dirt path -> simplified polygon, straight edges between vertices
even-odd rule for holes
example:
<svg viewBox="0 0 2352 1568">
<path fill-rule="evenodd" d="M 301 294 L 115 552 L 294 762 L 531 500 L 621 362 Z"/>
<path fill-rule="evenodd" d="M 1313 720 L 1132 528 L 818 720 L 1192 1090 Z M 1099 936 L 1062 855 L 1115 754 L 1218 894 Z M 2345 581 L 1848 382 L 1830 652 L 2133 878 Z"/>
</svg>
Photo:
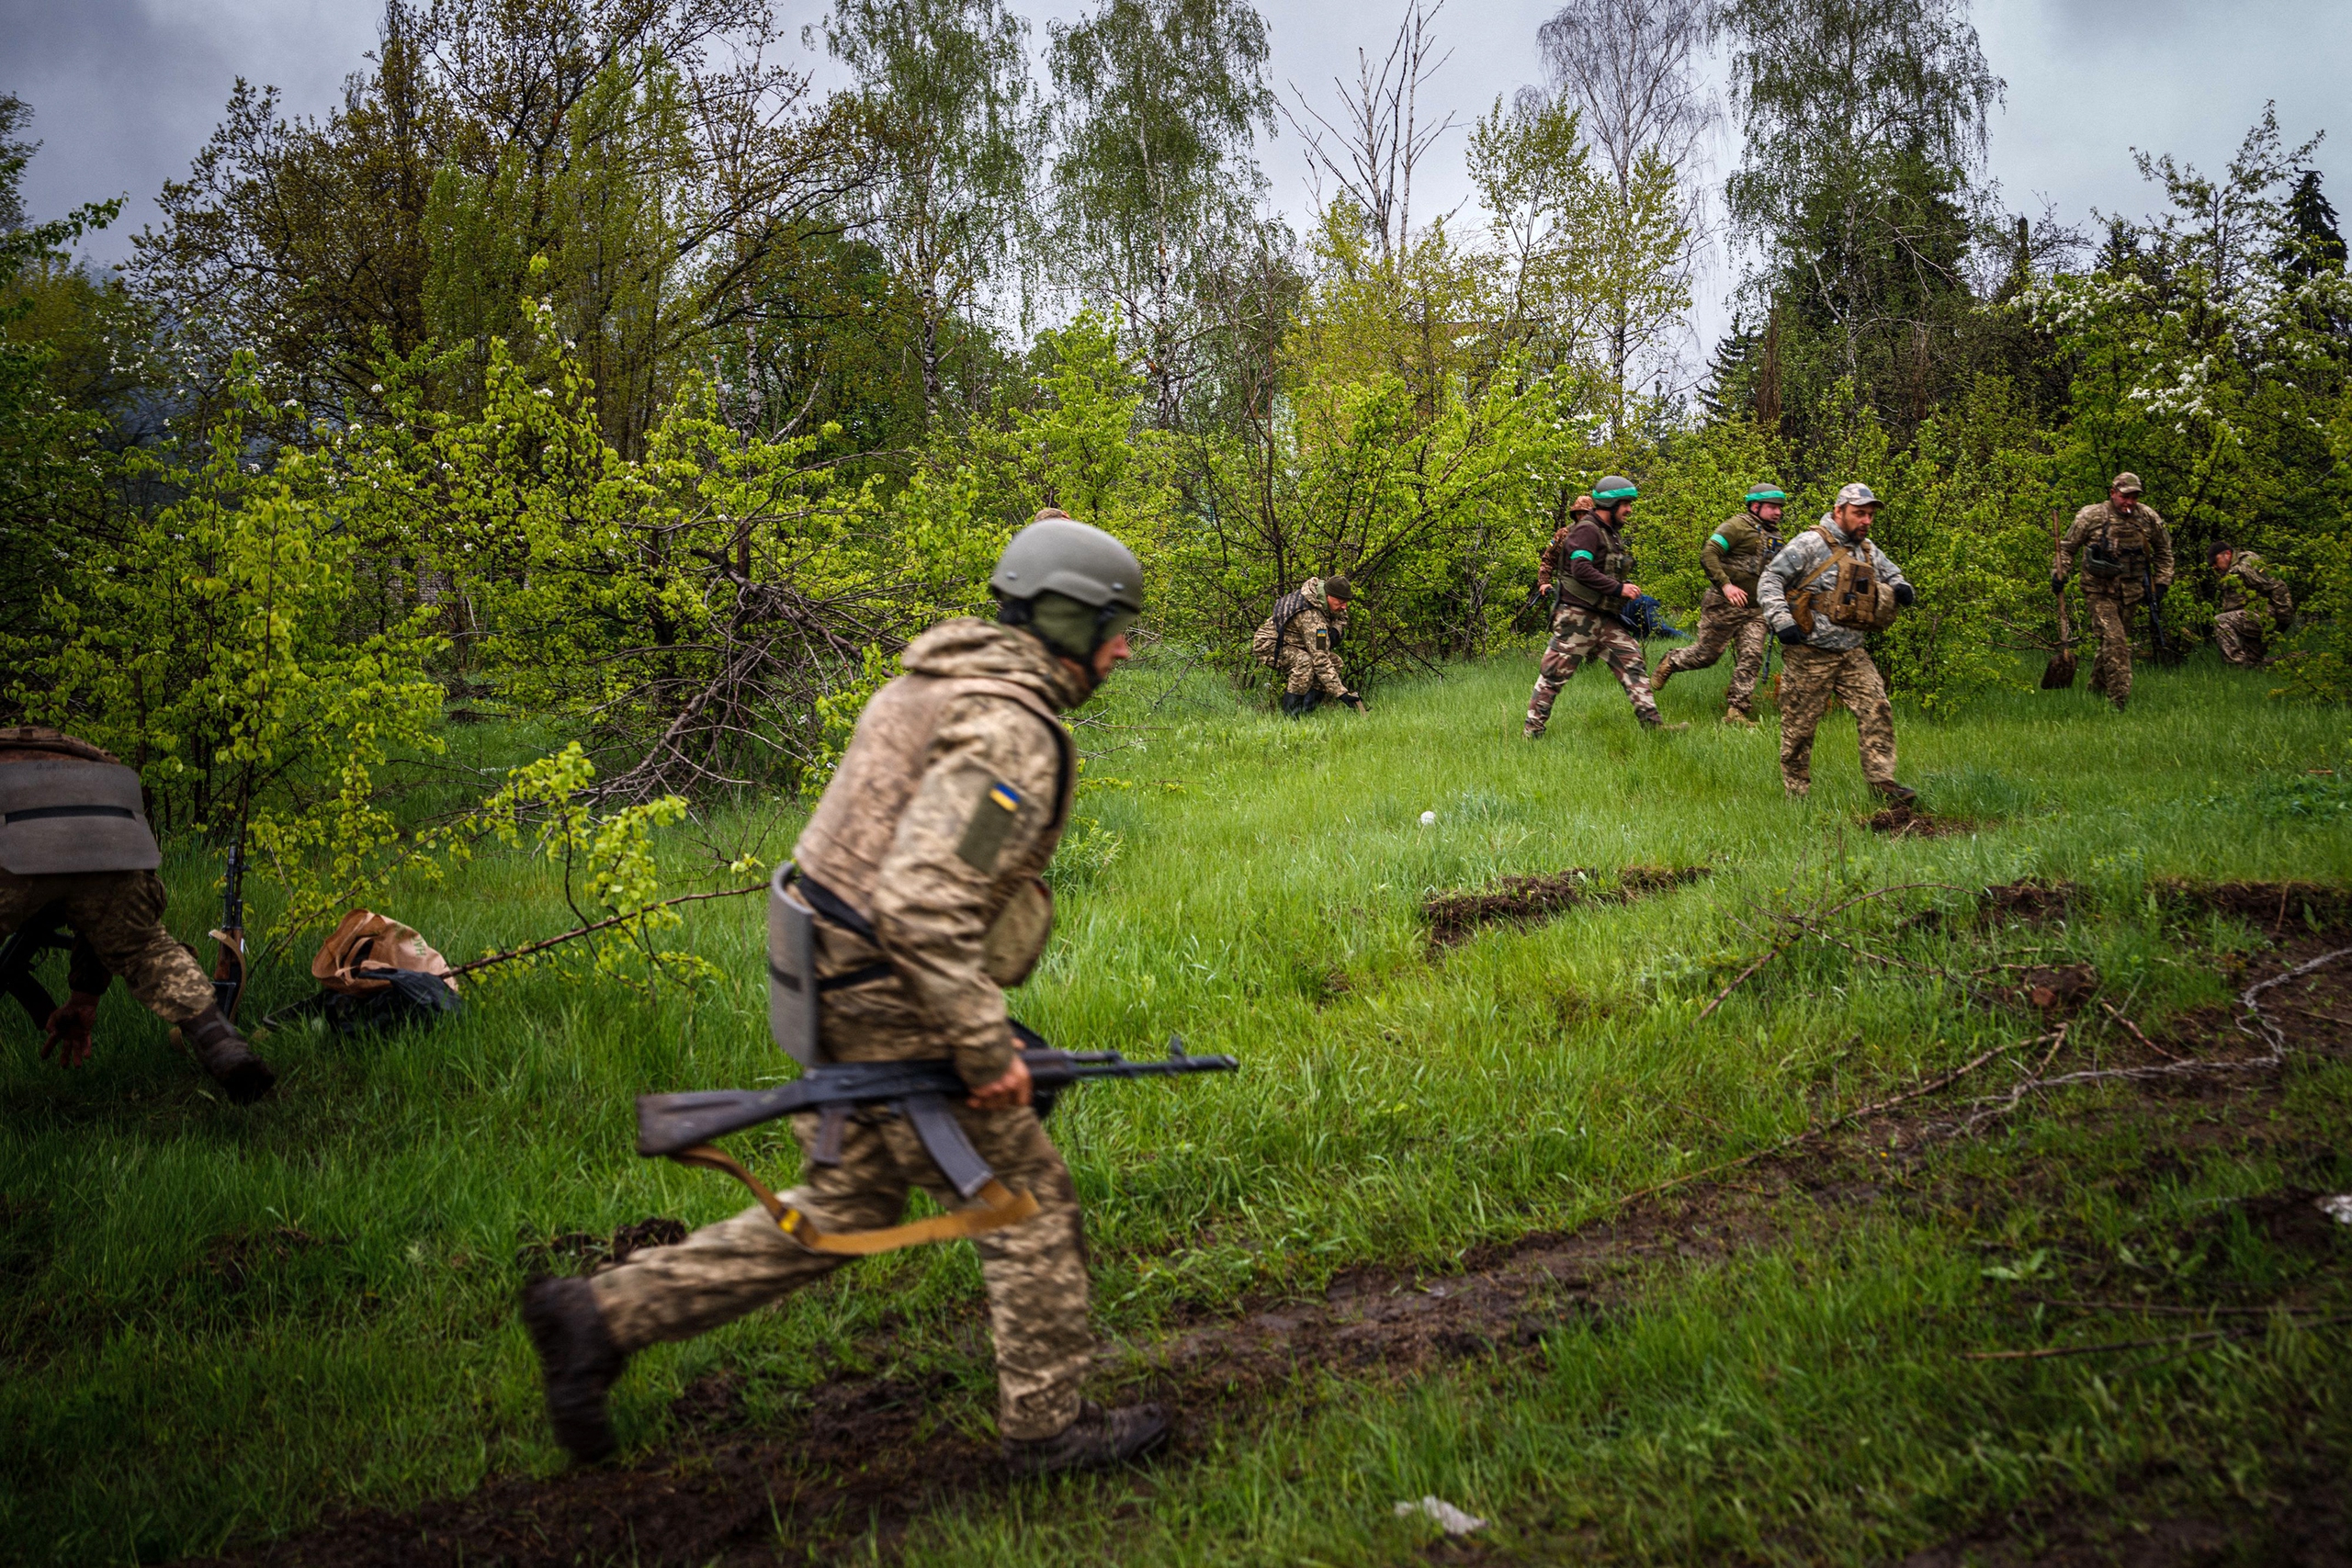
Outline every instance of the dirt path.
<svg viewBox="0 0 2352 1568">
<path fill-rule="evenodd" d="M 406 1513 L 361 1511 L 213 1562 L 253 1568 L 371 1568 L 428 1564 L 528 1568 L 614 1561 L 643 1565 L 771 1562 L 779 1549 L 817 1560 L 876 1539 L 887 1548 L 922 1513 L 1006 1488 L 991 1447 L 947 1426 L 951 1387 L 883 1379 L 838 1380 L 811 1391 L 805 1416 L 786 1430 L 748 1426 L 727 1380 L 702 1380 L 678 1402 L 684 1434 L 672 1449 L 620 1468 L 498 1481 Z M 1735 1181 L 1692 1184 L 1566 1233 L 1534 1235 L 1469 1257 L 1462 1273 L 1434 1280 L 1399 1269 L 1359 1269 L 1337 1277 L 1320 1300 L 1262 1301 L 1232 1316 L 1202 1316 L 1149 1346 L 1105 1350 L 1105 1363 L 1183 1411 L 1187 1425 L 1167 1463 L 1179 1464 L 1223 1417 L 1249 1421 L 1275 1400 L 1295 1410 L 1302 1371 L 1332 1371 L 1360 1381 L 1396 1381 L 1468 1358 L 1527 1354 L 1562 1321 L 1622 1306 L 1657 1264 L 1716 1258 L 1770 1245 L 1781 1203 L 1798 1190 L 1826 1210 L 1869 1205 L 1882 1194 L 1846 1156 L 1861 1137 L 1882 1150 L 1895 1131 L 1917 1157 L 1942 1111 L 1928 1100 L 1739 1172 Z M 2005 1523 L 1912 1558 L 1909 1568 L 1946 1568 L 1973 1551 L 1986 1562 L 2085 1562 L 2109 1526 L 2058 1517 Z M 2333 1055 L 2352 1051 L 2352 961 L 2300 984 L 2275 1014 L 2294 1050 Z M 2144 1055 L 2149 1064 L 2189 1055 L 2243 1055 L 2246 1039 L 2220 1013 L 2187 1016 Z M 2132 1538 L 2155 1554 L 2120 1558 L 2159 1568 L 2210 1560 L 2199 1545 L 2216 1527 L 2191 1521 Z M 2248 983 L 2352 940 L 2340 929 L 2331 940 L 2298 935 L 2249 967 Z M 2150 1090 L 2275 1100 L 2275 1089 L 2233 1080 L 2164 1078 Z M 2312 1532 L 2343 1517 L 2335 1493 L 2314 1488 L 2308 1502 Z M 2346 1560 L 2324 1554 L 2297 1560 L 2327 1566 Z M 2052 1541 L 2073 1543 L 2047 1557 L 2036 1554 Z"/>
</svg>

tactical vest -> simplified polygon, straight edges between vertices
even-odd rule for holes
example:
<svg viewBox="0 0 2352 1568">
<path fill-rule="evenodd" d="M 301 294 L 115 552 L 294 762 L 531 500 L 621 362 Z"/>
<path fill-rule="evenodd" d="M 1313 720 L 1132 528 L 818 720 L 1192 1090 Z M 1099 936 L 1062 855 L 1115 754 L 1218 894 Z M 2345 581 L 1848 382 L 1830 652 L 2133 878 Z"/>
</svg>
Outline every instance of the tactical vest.
<svg viewBox="0 0 2352 1568">
<path fill-rule="evenodd" d="M 2134 521 L 2125 524 L 2123 537 L 2116 537 L 2117 520 L 2111 503 L 2101 503 L 2104 516 L 2098 535 L 2086 542 L 2083 568 L 2089 576 L 2106 580 L 2126 579 L 2142 575 L 2150 562 L 2149 536 L 2144 508 L 2135 509 Z"/>
<path fill-rule="evenodd" d="M 1818 619 L 1826 618 L 1834 625 L 1862 631 L 1881 630 L 1894 624 L 1898 607 L 1893 587 L 1879 580 L 1866 543 L 1858 550 L 1853 544 L 1840 541 L 1826 528 L 1815 529 L 1831 546 L 1829 558 L 1811 572 L 1788 596 L 1789 611 L 1802 631 L 1811 637 Z M 1834 570 L 1835 582 L 1824 582 Z"/>
<path fill-rule="evenodd" d="M 2221 574 L 2218 609 L 2221 614 L 2241 613 L 2249 609 L 2256 593 L 2267 598 L 2267 591 L 2257 586 L 2252 578 L 2264 572 L 2264 564 L 2260 557 L 2250 552 L 2239 552 L 2234 555 L 2230 568 Z"/>
<path fill-rule="evenodd" d="M 1738 587 L 1752 599 L 1757 593 L 1761 571 L 1781 548 L 1782 541 L 1777 531 L 1750 513 L 1729 520 L 1726 525 L 1746 522 L 1754 531 L 1753 543 L 1745 543 L 1736 550 L 1722 554 L 1723 568 L 1733 585 Z"/>
<path fill-rule="evenodd" d="M 1615 596 L 1600 592 L 1579 580 L 1568 567 L 1568 540 L 1564 536 L 1555 542 L 1560 555 L 1555 579 L 1565 595 L 1582 608 L 1615 613 Z M 1606 544 L 1596 563 L 1602 573 L 1622 582 L 1633 576 L 1634 560 L 1620 531 L 1612 531 L 1595 523 Z"/>
<path fill-rule="evenodd" d="M 12 760 L 0 750 L 0 868 L 20 875 L 68 874 L 119 871 L 152 871 L 161 864 L 160 849 L 144 816 L 140 780 L 134 770 L 121 764 L 35 755 L 29 760 Z"/>
<path fill-rule="evenodd" d="M 868 703 L 840 766 L 795 846 L 794 858 L 800 872 L 839 900 L 870 931 L 881 866 L 922 777 L 924 754 L 950 704 L 976 693 L 1016 703 L 1035 714 L 1056 741 L 1058 774 L 1051 817 L 1028 854 L 1001 860 L 985 898 L 985 964 L 991 979 L 1008 988 L 1023 981 L 1043 952 L 1052 923 L 1051 897 L 1041 876 L 1066 827 L 1075 783 L 1075 750 L 1059 716 L 1045 700 L 1017 682 L 988 677 L 942 677 L 910 673 L 887 683 Z"/>
</svg>

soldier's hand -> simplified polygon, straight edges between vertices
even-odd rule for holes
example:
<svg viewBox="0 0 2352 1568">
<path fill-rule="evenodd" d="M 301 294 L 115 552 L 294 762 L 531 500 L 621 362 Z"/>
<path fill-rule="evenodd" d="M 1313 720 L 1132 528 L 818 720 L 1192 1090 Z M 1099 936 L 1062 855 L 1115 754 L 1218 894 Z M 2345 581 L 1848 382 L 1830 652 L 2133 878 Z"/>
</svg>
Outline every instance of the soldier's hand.
<svg viewBox="0 0 2352 1568">
<path fill-rule="evenodd" d="M 1641 591 L 1637 584 L 1631 582 L 1625 582 L 1621 585 L 1621 597 L 1630 601 L 1639 597 Z"/>
<path fill-rule="evenodd" d="M 2169 583 L 2162 582 L 2153 584 L 2152 590 L 2153 597 L 2160 605 L 2169 591 Z"/>
<path fill-rule="evenodd" d="M 48 1020 L 40 1054 L 45 1059 L 54 1055 L 59 1066 L 71 1069 L 87 1060 L 93 1050 L 93 1028 L 98 998 L 76 991 L 65 1004 L 56 1009 Z"/>
<path fill-rule="evenodd" d="M 972 1091 L 967 1101 L 973 1109 L 993 1110 L 1031 1104 L 1033 1096 L 1033 1079 L 1024 1059 L 1016 1054 L 1010 1067 L 1002 1077 Z"/>
<path fill-rule="evenodd" d="M 2053 573 L 2050 579 L 2052 591 L 2055 594 L 2063 594 L 2066 585 L 2066 579 L 2064 575 Z"/>
<path fill-rule="evenodd" d="M 1905 582 L 1894 585 L 1894 592 L 1897 605 L 1908 607 L 1916 601 L 1916 592 L 1910 583 Z"/>
<path fill-rule="evenodd" d="M 1792 620 L 1789 625 L 1778 629 L 1774 634 L 1783 645 L 1795 645 L 1804 641 L 1806 635 Z"/>
<path fill-rule="evenodd" d="M 1748 593 L 1736 585 L 1725 585 L 1723 591 L 1725 600 L 1735 607 L 1745 607 L 1748 602 Z"/>
</svg>

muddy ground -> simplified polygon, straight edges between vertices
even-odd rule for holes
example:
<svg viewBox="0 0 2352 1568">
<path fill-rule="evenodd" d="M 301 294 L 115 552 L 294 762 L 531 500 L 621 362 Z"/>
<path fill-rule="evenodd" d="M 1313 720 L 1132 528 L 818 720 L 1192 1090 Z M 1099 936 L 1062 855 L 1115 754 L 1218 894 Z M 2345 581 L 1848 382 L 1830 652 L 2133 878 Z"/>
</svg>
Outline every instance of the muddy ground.
<svg viewBox="0 0 2352 1568">
<path fill-rule="evenodd" d="M 950 1426 L 951 1384 L 849 1377 L 816 1387 L 789 1427 L 752 1427 L 727 1377 L 699 1381 L 674 1407 L 683 1433 L 668 1450 L 620 1466 L 537 1479 L 509 1477 L 408 1512 L 356 1511 L 300 1534 L 203 1562 L 250 1568 L 389 1568 L 392 1565 L 742 1564 L 775 1562 L 780 1541 L 795 1559 L 820 1561 L 886 1551 L 922 1514 L 1008 1486 L 990 1446 Z M 1716 1259 L 1769 1245 L 1787 1202 L 1801 1196 L 1832 1217 L 1879 1203 L 1949 1134 L 1950 1117 L 1934 1096 L 1736 1172 L 1637 1201 L 1570 1233 L 1540 1235 L 1469 1256 L 1461 1273 L 1437 1279 L 1387 1269 L 1356 1269 L 1335 1279 L 1320 1299 L 1261 1301 L 1235 1314 L 1199 1317 L 1150 1346 L 1104 1351 L 1107 1371 L 1180 1408 L 1185 1424 L 1160 1466 L 1183 1464 L 1217 1427 L 1300 1410 L 1304 1372 L 1325 1370 L 1360 1382 L 1396 1381 L 1467 1359 L 1527 1355 L 1561 1322 L 1619 1308 L 1660 1265 Z M 2064 1498 L 1980 1527 L 1906 1559 L 1900 1568 L 2119 1563 L 2133 1568 L 2177 1568 L 2231 1560 L 2352 1568 L 2352 1530 L 2340 1474 L 2313 1472 L 2257 1516 L 2138 1518 L 2130 1499 L 2076 1506 Z M 2352 1054 L 2352 960 L 2270 995 L 2293 1053 Z M 2148 1093 L 2201 1098 L 2217 1139 L 2276 1140 L 2277 1073 L 2164 1078 Z M 2104 1066 L 2258 1055 L 2225 1010 L 2188 1015 L 2146 1047 L 2104 1052 Z M 2246 1204 L 2247 1217 L 2284 1243 L 2333 1246 L 2335 1224 L 2299 1189 Z M 2352 942 L 2352 923 L 2315 933 L 2281 917 L 2279 945 L 2246 966 L 2245 984 Z M 1981 909 L 1991 919 L 2048 919 L 2064 911 L 2071 889 L 2024 883 L 1990 890 Z M 655 1233 L 553 1238 L 543 1252 L 583 1265 L 659 1238 Z M 2279 886 L 2173 892 L 2186 901 L 2278 913 Z M 2288 889 L 2289 915 L 2343 908 L 2334 889 Z M 1475 1541 L 1434 1548 L 1431 1561 L 1497 1561 Z M 1904 1153 L 1892 1164 L 1855 1156 L 1894 1142 Z"/>
</svg>

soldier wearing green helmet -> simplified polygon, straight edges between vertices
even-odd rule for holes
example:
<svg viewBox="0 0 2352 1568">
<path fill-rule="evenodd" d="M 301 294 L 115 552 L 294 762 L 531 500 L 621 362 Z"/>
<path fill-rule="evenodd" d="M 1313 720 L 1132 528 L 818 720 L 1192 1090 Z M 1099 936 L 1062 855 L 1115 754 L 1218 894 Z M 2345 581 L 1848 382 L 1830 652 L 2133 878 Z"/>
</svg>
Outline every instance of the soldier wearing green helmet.
<svg viewBox="0 0 2352 1568">
<path fill-rule="evenodd" d="M 1598 657 L 1606 662 L 1620 682 L 1645 728 L 1664 728 L 1651 695 L 1640 643 L 1619 617 L 1620 604 L 1639 597 L 1640 588 L 1629 580 L 1634 565 L 1622 531 L 1639 491 L 1631 480 L 1612 474 L 1590 492 L 1594 505 L 1545 550 L 1540 578 L 1548 586 L 1556 584 L 1561 595 L 1522 730 L 1530 740 L 1544 736 L 1555 698 L 1584 660 Z"/>
<path fill-rule="evenodd" d="M 1787 496 L 1777 485 L 1766 481 L 1751 488 L 1745 496 L 1746 510 L 1723 523 L 1702 545 L 1702 562 L 1712 585 L 1702 604 L 1700 629 L 1694 645 L 1670 652 L 1659 666 L 1651 689 L 1661 693 L 1674 673 L 1712 667 L 1728 647 L 1736 649 L 1734 672 L 1726 693 L 1725 723 L 1751 726 L 1753 695 L 1769 650 L 1771 633 L 1756 601 L 1759 575 L 1782 545 L 1780 525 Z"/>
</svg>

